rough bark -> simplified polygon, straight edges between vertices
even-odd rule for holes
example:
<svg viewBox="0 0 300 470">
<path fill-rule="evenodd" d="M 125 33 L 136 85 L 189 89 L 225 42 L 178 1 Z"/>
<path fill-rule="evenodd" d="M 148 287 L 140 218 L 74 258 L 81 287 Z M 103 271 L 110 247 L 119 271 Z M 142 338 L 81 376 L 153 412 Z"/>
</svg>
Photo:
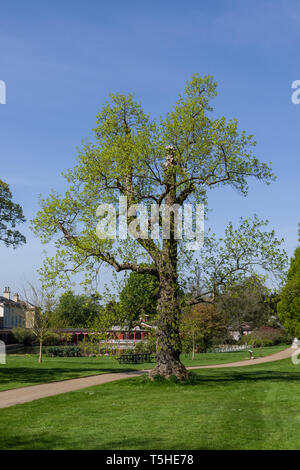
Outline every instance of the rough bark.
<svg viewBox="0 0 300 470">
<path fill-rule="evenodd" d="M 188 372 L 180 360 L 180 355 L 182 350 L 179 332 L 179 319 L 180 313 L 177 296 L 177 286 L 174 281 L 164 274 L 161 278 L 161 286 L 160 295 L 157 308 L 159 318 L 158 322 L 157 337 L 157 346 L 156 357 L 157 365 L 150 373 L 150 377 L 157 375 L 167 378 L 171 376 L 175 376 L 180 380 L 186 380 L 188 376 Z"/>
<path fill-rule="evenodd" d="M 180 312 L 178 300 L 177 265 L 177 241 L 174 237 L 174 217 L 171 213 L 170 228 L 170 238 L 163 240 L 162 254 L 158 269 L 159 271 L 160 291 L 157 308 L 158 318 L 156 359 L 157 363 L 156 367 L 150 372 L 150 377 L 158 375 L 168 378 L 175 375 L 179 380 L 184 380 L 188 378 L 188 373 L 185 367 L 180 360 L 180 355 L 182 350 L 179 329 Z M 173 149 L 169 147 L 165 165 L 165 184 L 167 192 L 165 200 L 165 204 L 171 206 L 176 203 L 176 193 L 175 189 L 169 190 L 170 186 L 174 188 L 176 181 L 175 163 L 173 153 Z"/>
</svg>

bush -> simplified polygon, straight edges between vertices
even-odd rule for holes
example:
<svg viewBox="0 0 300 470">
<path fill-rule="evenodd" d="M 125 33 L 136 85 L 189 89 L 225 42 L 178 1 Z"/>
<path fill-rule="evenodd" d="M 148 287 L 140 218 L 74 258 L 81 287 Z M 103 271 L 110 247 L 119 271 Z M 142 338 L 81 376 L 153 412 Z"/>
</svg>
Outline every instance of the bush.
<svg viewBox="0 0 300 470">
<path fill-rule="evenodd" d="M 280 328 L 275 328 L 268 326 L 263 326 L 256 329 L 250 334 L 242 337 L 241 342 L 245 344 L 253 345 L 254 342 L 257 347 L 264 346 L 271 346 L 283 343 L 289 344 L 291 341 L 290 337 L 287 334 L 284 329 Z"/>
<path fill-rule="evenodd" d="M 111 355 L 117 354 L 117 350 L 112 347 L 111 345 L 95 335 L 91 335 L 88 339 L 85 338 L 84 340 L 79 342 L 78 345 L 80 349 L 81 356 L 90 357 L 95 357 L 105 355 L 113 356 Z"/>
<path fill-rule="evenodd" d="M 14 339 L 17 343 L 21 343 L 25 346 L 29 346 L 34 345 L 32 344 L 36 342 L 36 337 L 31 329 L 18 327 L 12 329 L 12 334 Z"/>
<path fill-rule="evenodd" d="M 45 351 L 48 356 L 53 357 L 78 357 L 81 355 L 80 352 L 80 347 L 78 346 L 50 346 L 46 348 L 45 347 Z"/>
<path fill-rule="evenodd" d="M 154 336 L 150 335 L 149 334 L 148 338 L 141 341 L 135 345 L 134 352 L 139 353 L 145 353 L 154 354 L 156 351 L 156 339 Z"/>
<path fill-rule="evenodd" d="M 14 328 L 13 327 L 12 332 L 14 339 L 16 342 L 24 344 L 24 346 L 31 346 L 38 343 L 38 340 L 36 336 L 31 329 L 25 328 L 21 328 L 17 327 L 19 328 Z M 57 345 L 61 342 L 60 341 L 59 335 L 53 332 L 49 332 L 46 337 L 44 341 L 44 345 L 47 346 L 52 346 Z"/>
<path fill-rule="evenodd" d="M 47 336 L 44 341 L 44 345 L 47 346 L 54 346 L 59 344 L 60 343 L 60 339 L 59 335 L 53 332 L 49 332 L 47 335 Z"/>
<path fill-rule="evenodd" d="M 66 343 L 72 343 L 73 341 L 73 335 L 68 333 L 64 333 L 60 334 L 60 341 Z"/>
<path fill-rule="evenodd" d="M 247 343 L 249 346 L 254 347 L 263 347 L 272 346 L 273 344 L 271 340 L 265 339 L 264 340 L 257 338 L 249 338 L 252 335 L 248 335 L 248 339 L 249 339 Z"/>
<path fill-rule="evenodd" d="M 132 349 L 122 349 L 120 352 L 120 356 L 134 354 L 135 351 Z"/>
<path fill-rule="evenodd" d="M 264 340 L 263 341 L 262 347 L 263 346 L 267 347 L 268 346 L 272 346 L 273 344 L 271 340 L 266 339 Z M 277 344 L 279 344 L 278 342 Z"/>
</svg>

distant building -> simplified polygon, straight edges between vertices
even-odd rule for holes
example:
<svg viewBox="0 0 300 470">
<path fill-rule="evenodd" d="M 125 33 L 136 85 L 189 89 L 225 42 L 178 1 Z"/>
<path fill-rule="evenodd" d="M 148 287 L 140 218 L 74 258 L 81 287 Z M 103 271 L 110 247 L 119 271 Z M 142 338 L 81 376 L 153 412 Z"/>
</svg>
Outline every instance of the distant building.
<svg viewBox="0 0 300 470">
<path fill-rule="evenodd" d="M 109 344 L 119 349 L 127 348 L 129 349 L 134 347 L 138 343 L 144 340 L 149 334 L 149 329 L 141 328 L 140 326 L 136 326 L 129 331 L 128 328 L 119 326 L 114 326 L 109 330 L 107 332 L 107 340 L 102 340 L 103 343 Z M 78 342 L 83 340 L 89 335 L 94 334 L 89 329 L 85 328 L 64 328 L 57 330 L 57 334 L 58 333 L 72 336 L 72 341 L 78 344 Z"/>
<path fill-rule="evenodd" d="M 5 340 L 13 328 L 17 327 L 28 328 L 32 328 L 34 321 L 34 306 L 28 302 L 21 300 L 17 293 L 14 294 L 12 300 L 11 298 L 10 287 L 5 287 L 4 291 L 3 296 L 0 296 L 0 338 Z"/>
<path fill-rule="evenodd" d="M 245 323 L 242 323 L 240 329 L 240 331 L 234 330 L 233 328 L 229 328 L 229 331 L 233 339 L 237 341 L 243 336 L 244 336 L 248 335 L 252 333 L 252 329 L 249 324 Z"/>
</svg>

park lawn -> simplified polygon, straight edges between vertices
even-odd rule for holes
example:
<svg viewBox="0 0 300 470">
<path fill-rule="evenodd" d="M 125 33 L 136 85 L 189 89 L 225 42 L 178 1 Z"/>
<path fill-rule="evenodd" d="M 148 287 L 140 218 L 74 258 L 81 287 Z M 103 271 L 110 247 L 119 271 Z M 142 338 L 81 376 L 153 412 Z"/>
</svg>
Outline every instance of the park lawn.
<svg viewBox="0 0 300 470">
<path fill-rule="evenodd" d="M 58 357 L 54 358 L 44 356 L 43 362 L 39 364 L 37 355 L 17 355 L 9 354 L 7 357 L 7 364 L 0 364 L 0 391 L 43 383 L 52 382 L 92 375 L 107 373 L 123 372 L 128 370 L 149 369 L 154 367 L 155 363 L 133 364 L 128 365 L 119 363 L 116 359 L 109 357 L 75 357 L 66 358 Z M 247 351 L 241 351 L 229 353 L 215 353 L 197 354 L 195 360 L 191 360 L 191 355 L 182 355 L 182 361 L 187 366 L 191 366 L 215 364 L 245 360 L 249 358 Z M 277 346 L 257 349 L 256 354 L 264 356 L 274 353 L 286 348 L 288 345 L 279 345 Z"/>
<path fill-rule="evenodd" d="M 104 356 L 100 357 L 48 357 L 44 356 L 42 363 L 38 363 L 38 355 L 7 355 L 6 359 L 7 363 L 4 365 L 0 365 L 0 391 L 43 383 L 59 381 L 68 379 L 114 372 L 124 372 L 124 370 L 133 370 L 127 365 L 119 364 L 116 359 Z M 140 368 L 146 367 L 144 363 Z"/>
<path fill-rule="evenodd" d="M 169 382 L 150 382 L 145 376 L 113 382 L 4 409 L 0 413 L 0 449 L 99 449 L 113 450 L 128 449 L 185 449 L 189 450 L 200 449 L 258 449 L 283 450 L 300 449 L 300 366 L 293 365 L 290 359 L 236 368 L 198 370 L 193 372 L 190 383 L 184 384 Z"/>
<path fill-rule="evenodd" d="M 196 354 L 194 361 L 191 354 L 181 354 L 181 361 L 187 366 L 198 366 L 205 365 L 220 364 L 232 362 L 236 362 L 249 359 L 249 354 L 247 350 L 242 351 L 220 353 L 214 353 Z M 257 348 L 253 349 L 254 355 L 255 358 L 262 357 L 276 353 L 289 347 L 289 345 L 283 344 L 262 348 Z"/>
</svg>

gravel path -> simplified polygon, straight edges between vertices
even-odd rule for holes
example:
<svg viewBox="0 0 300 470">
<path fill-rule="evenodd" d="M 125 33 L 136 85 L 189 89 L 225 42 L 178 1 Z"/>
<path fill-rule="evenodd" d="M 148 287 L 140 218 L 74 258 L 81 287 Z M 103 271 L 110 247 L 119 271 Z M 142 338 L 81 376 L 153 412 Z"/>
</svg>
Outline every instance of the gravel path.
<svg viewBox="0 0 300 470">
<path fill-rule="evenodd" d="M 6 408 L 15 405 L 33 401 L 38 399 L 78 390 L 92 386 L 132 377 L 137 377 L 149 371 L 146 370 L 128 372 L 104 374 L 61 381 L 19 388 L 0 392 L 0 408 Z M 276 361 L 290 357 L 294 350 L 295 349 L 289 348 L 274 354 L 251 360 L 247 360 L 231 363 L 201 366 L 197 366 L 187 367 L 188 370 L 195 369 L 237 367 Z"/>
</svg>

